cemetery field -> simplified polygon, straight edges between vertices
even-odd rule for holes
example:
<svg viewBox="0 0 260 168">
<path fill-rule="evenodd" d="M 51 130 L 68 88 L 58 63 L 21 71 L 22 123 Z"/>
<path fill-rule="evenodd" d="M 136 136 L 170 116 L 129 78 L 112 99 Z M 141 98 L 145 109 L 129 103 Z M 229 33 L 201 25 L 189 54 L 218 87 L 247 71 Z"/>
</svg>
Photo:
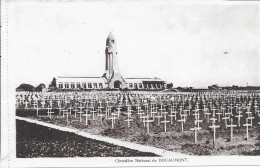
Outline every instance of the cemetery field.
<svg viewBox="0 0 260 168">
<path fill-rule="evenodd" d="M 69 117 L 67 123 L 66 117 L 58 116 L 58 110 L 54 110 L 55 114 L 51 118 L 46 115 L 39 115 L 38 117 L 34 115 L 28 115 L 35 113 L 35 110 L 29 110 L 25 111 L 21 110 L 16 113 L 21 116 L 27 116 L 28 118 L 71 128 L 76 128 L 86 132 L 98 135 L 106 136 L 122 140 L 139 144 L 151 146 L 185 154 L 194 155 L 260 155 L 260 129 L 258 125 L 253 126 L 249 128 L 249 138 L 247 142 L 246 138 L 246 127 L 235 128 L 233 134 L 234 138 L 230 141 L 230 128 L 224 129 L 224 122 L 220 123 L 221 127 L 222 128 L 216 129 L 216 135 L 215 148 L 213 148 L 213 131 L 207 126 L 212 125 L 204 121 L 200 123 L 202 130 L 198 130 L 198 142 L 194 144 L 194 131 L 189 130 L 194 126 L 194 119 L 187 119 L 184 125 L 183 132 L 181 130 L 181 124 L 174 120 L 172 124 L 167 124 L 167 130 L 166 134 L 164 124 L 160 123 L 160 126 L 156 121 L 150 124 L 149 133 L 147 133 L 147 129 L 136 115 L 132 115 L 133 121 L 131 122 L 129 128 L 126 120 L 128 116 L 122 114 L 118 120 L 116 121 L 113 130 L 111 127 L 111 120 L 107 120 L 103 118 L 102 125 L 100 118 L 90 119 L 87 126 L 85 123 L 85 117 L 80 121 L 79 115 L 75 118 L 73 114 Z M 47 112 L 39 110 L 39 114 L 43 114 Z"/>
<path fill-rule="evenodd" d="M 260 90 L 243 91 L 180 92 L 138 91 L 119 91 L 65 92 L 17 92 L 16 99 L 16 115 L 64 127 L 73 128 L 93 134 L 116 139 L 123 141 L 154 147 L 182 154 L 195 155 L 260 155 Z"/>
<path fill-rule="evenodd" d="M 76 135 L 72 133 L 65 132 L 35 124 L 24 121 L 16 120 L 17 136 L 17 144 L 16 153 L 18 158 L 24 158 L 47 157 L 108 157 L 117 157 L 150 156 L 156 156 L 155 154 L 151 153 L 140 152 L 135 150 L 130 149 L 91 139 Z"/>
</svg>

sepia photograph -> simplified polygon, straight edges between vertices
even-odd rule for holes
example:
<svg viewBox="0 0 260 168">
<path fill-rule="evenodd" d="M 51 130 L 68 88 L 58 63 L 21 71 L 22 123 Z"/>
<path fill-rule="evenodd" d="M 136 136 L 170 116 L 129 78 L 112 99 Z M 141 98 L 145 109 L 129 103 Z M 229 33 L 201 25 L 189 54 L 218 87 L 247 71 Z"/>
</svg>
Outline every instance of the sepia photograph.
<svg viewBox="0 0 260 168">
<path fill-rule="evenodd" d="M 259 3 L 255 1 L 220 1 L 216 2 L 196 1 L 159 1 L 133 0 L 121 1 L 113 0 L 91 1 L 55 1 L 7 0 L 2 2 L 2 33 L 1 100 L 2 104 L 1 111 L 1 153 L 2 167 L 137 167 L 228 166 L 260 166 L 260 34 Z"/>
</svg>

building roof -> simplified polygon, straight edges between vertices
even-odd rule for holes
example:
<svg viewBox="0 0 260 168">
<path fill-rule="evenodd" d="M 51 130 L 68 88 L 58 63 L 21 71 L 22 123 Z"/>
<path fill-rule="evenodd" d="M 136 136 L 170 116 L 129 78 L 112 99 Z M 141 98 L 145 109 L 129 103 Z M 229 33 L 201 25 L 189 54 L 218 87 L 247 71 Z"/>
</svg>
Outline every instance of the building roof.
<svg viewBox="0 0 260 168">
<path fill-rule="evenodd" d="M 60 76 L 56 77 L 57 82 L 84 82 L 88 83 L 86 82 L 95 83 L 105 83 L 106 81 L 106 79 L 102 77 L 58 77 Z"/>
<path fill-rule="evenodd" d="M 62 77 L 58 76 L 57 78 L 103 78 L 101 77 Z"/>
<path fill-rule="evenodd" d="M 157 77 L 153 78 L 125 78 L 125 81 L 128 83 L 142 83 L 142 81 L 163 81 L 159 78 L 155 78 Z"/>
<path fill-rule="evenodd" d="M 87 82 L 94 83 L 105 83 L 107 82 L 106 78 L 102 77 L 63 77 L 57 76 L 59 77 L 56 77 L 57 82 L 84 82 L 89 83 Z M 157 77 L 153 78 L 124 78 L 125 82 L 128 83 L 142 83 L 143 81 L 154 82 L 152 81 L 157 82 L 163 82 L 160 78 L 156 78 Z"/>
</svg>

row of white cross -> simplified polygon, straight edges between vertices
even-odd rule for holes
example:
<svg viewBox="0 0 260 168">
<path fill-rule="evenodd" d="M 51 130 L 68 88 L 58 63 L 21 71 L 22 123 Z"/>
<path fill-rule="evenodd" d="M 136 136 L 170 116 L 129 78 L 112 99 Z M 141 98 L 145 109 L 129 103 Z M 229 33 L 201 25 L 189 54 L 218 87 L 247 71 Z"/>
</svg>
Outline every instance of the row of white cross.
<svg viewBox="0 0 260 168">
<path fill-rule="evenodd" d="M 112 120 L 111 125 L 112 123 L 112 129 L 114 128 L 115 120 L 120 118 L 119 117 L 121 112 L 122 107 L 117 107 L 115 112 L 111 113 L 111 106 L 106 107 L 106 112 L 107 113 L 103 114 L 102 110 L 104 107 L 99 106 L 97 110 L 92 106 L 89 111 L 89 112 L 93 114 L 88 114 L 88 110 L 86 108 L 84 113 L 84 107 L 80 106 L 79 105 L 78 109 L 72 109 L 74 108 L 70 107 L 67 109 L 63 109 L 62 107 L 58 108 L 59 110 L 59 114 L 60 116 L 62 112 L 63 118 L 65 114 L 68 122 L 68 115 L 72 115 L 72 111 L 74 111 L 75 119 L 77 114 L 79 114 L 80 122 L 82 121 L 82 116 L 86 116 L 86 125 L 88 125 L 88 121 L 92 115 L 92 120 L 95 120 L 95 113 L 98 112 L 98 117 L 101 117 L 101 125 L 102 123 L 102 119 L 105 115 L 107 120 Z M 175 121 L 178 113 L 177 111 L 173 111 L 169 114 L 164 110 L 166 109 L 158 109 L 162 112 L 160 113 L 152 110 L 145 115 L 144 114 L 145 109 L 143 111 L 141 107 L 138 107 L 137 113 L 144 124 L 147 128 L 147 132 L 149 133 L 149 126 L 151 122 L 155 122 L 155 117 L 158 121 L 157 125 L 160 125 L 160 122 L 164 124 L 164 131 L 167 132 L 167 123 L 171 122 L 172 125 L 174 117 Z M 189 129 L 195 131 L 195 143 L 197 143 L 197 132 L 202 128 L 198 125 L 203 121 L 199 119 L 201 118 L 199 113 L 200 109 L 194 109 L 195 113 L 193 115 L 195 116 L 195 120 L 194 120 L 196 127 Z M 227 116 L 228 113 L 225 113 L 226 116 L 222 118 L 225 122 L 225 126 L 231 128 L 231 141 L 233 138 L 233 127 L 237 127 L 237 125 L 234 125 L 231 116 Z M 220 127 L 219 125 L 215 125 L 217 118 L 216 119 L 213 112 L 213 118 L 209 118 L 209 114 L 212 114 L 210 113 L 205 113 L 209 119 L 212 123 L 212 125 L 208 127 L 213 128 L 214 134 L 213 142 L 215 139 L 216 129 Z M 248 140 L 248 127 L 252 126 L 252 119 L 253 121 L 254 117 L 250 117 L 252 114 L 252 112 L 245 112 L 249 115 L 246 119 L 246 123 L 242 126 L 246 126 L 247 138 Z M 130 122 L 134 120 L 131 117 L 133 110 L 132 110 L 130 105 L 127 106 L 127 111 L 125 114 L 127 115 L 127 119 L 125 121 L 129 124 L 127 124 L 129 128 L 130 126 Z M 181 130 L 183 131 L 184 124 L 186 121 L 188 115 L 186 110 L 186 112 L 182 113 L 180 113 L 181 119 L 176 121 L 181 122 Z M 55 112 L 52 112 L 52 108 L 49 107 L 47 112 L 48 115 L 51 119 L 51 115 Z M 170 121 L 166 120 L 166 119 L 168 115 L 171 119 Z M 227 124 L 227 120 L 231 120 L 231 121 L 230 125 Z M 239 114 L 236 117 L 240 118 L 243 115 Z M 36 114 L 38 117 L 38 109 L 40 109 L 36 107 L 37 114 Z M 164 118 L 164 120 L 160 121 L 160 118 Z M 238 122 L 240 128 L 240 119 Z M 108 117 L 110 113 L 110 117 Z M 220 115 L 222 114 L 221 112 Z M 154 115 L 157 114 L 159 115 Z"/>
<path fill-rule="evenodd" d="M 149 92 L 138 92 L 138 94 L 134 92 L 102 92 L 102 94 L 99 92 L 82 92 L 76 93 L 72 92 L 63 93 L 57 92 L 53 92 L 37 93 L 35 97 L 35 93 L 30 93 L 18 92 L 16 97 L 17 99 L 17 104 L 24 102 L 30 104 L 34 101 L 42 100 L 43 105 L 47 101 L 56 101 L 58 104 L 63 103 L 70 103 L 72 99 L 72 101 L 78 102 L 84 99 L 103 101 L 109 100 L 110 102 L 115 101 L 120 101 L 124 100 L 127 104 L 131 102 L 131 104 L 138 103 L 142 103 L 145 101 L 155 101 L 159 102 L 164 101 L 168 103 L 169 101 L 181 103 L 186 102 L 192 103 L 194 104 L 201 100 L 203 104 L 208 104 L 216 103 L 216 105 L 226 103 L 231 105 L 237 103 L 241 104 L 252 101 L 252 99 L 259 99 L 260 93 L 258 92 L 254 93 L 250 93 L 238 92 L 237 94 L 229 93 L 211 93 L 207 92 L 201 93 L 165 93 L 155 92 L 157 93 Z"/>
<path fill-rule="evenodd" d="M 87 126 L 90 119 L 95 120 L 96 115 L 101 118 L 101 125 L 103 117 L 104 118 L 111 121 L 111 128 L 114 129 L 115 123 L 122 113 L 128 117 L 123 121 L 127 122 L 127 126 L 131 128 L 131 124 L 134 120 L 132 116 L 133 113 L 137 115 L 143 123 L 146 128 L 148 133 L 150 132 L 150 123 L 156 122 L 158 127 L 162 122 L 164 125 L 164 132 L 167 132 L 167 123 L 173 124 L 173 119 L 181 124 L 181 131 L 184 131 L 184 125 L 189 115 L 190 116 L 194 116 L 195 127 L 189 129 L 195 132 L 195 143 L 197 143 L 197 139 L 198 131 L 202 129 L 200 125 L 203 121 L 200 117 L 202 111 L 207 122 L 212 122 L 212 125 L 208 126 L 213 130 L 213 140 L 215 143 L 216 135 L 216 129 L 221 127 L 216 123 L 220 123 L 223 119 L 226 128 L 230 128 L 231 140 L 233 139 L 233 129 L 236 127 L 240 127 L 241 123 L 241 118 L 246 114 L 246 123 L 242 125 L 246 127 L 246 136 L 248 140 L 248 128 L 253 125 L 254 116 L 259 117 L 259 93 L 251 94 L 242 93 L 240 97 L 233 93 L 224 95 L 220 94 L 211 95 L 207 93 L 200 95 L 202 97 L 208 97 L 208 99 L 200 102 L 192 100 L 191 95 L 186 97 L 188 101 L 180 101 L 177 99 L 182 99 L 184 95 L 170 97 L 169 94 L 164 95 L 162 94 L 160 98 L 156 97 L 150 97 L 138 94 L 138 98 L 133 98 L 136 94 L 124 94 L 120 93 L 120 95 L 114 94 L 108 96 L 91 94 L 91 96 L 86 94 L 83 96 L 75 96 L 71 98 L 71 95 L 62 94 L 66 97 L 63 99 L 56 95 L 42 96 L 34 100 L 17 99 L 17 109 L 22 108 L 29 109 L 28 104 L 31 104 L 31 109 L 36 109 L 36 114 L 38 117 L 40 109 L 47 109 L 47 115 L 51 118 L 54 113 L 52 109 L 59 109 L 59 115 L 66 116 L 67 123 L 73 111 L 75 119 L 78 113 L 80 122 L 82 122 L 82 117 L 85 117 Z M 237 118 L 237 124 L 233 124 L 233 118 Z M 121 111 L 126 107 L 126 112 Z M 236 98 L 236 101 L 232 101 L 232 98 Z M 177 115 L 181 117 L 177 121 Z M 134 107 L 136 107 L 136 111 L 133 111 Z M 214 100 L 214 96 L 218 101 Z M 166 119 L 170 117 L 170 121 Z M 226 123 L 230 120 L 230 124 Z M 160 121 L 162 117 L 164 120 Z M 244 101 L 238 101 L 242 99 Z"/>
</svg>

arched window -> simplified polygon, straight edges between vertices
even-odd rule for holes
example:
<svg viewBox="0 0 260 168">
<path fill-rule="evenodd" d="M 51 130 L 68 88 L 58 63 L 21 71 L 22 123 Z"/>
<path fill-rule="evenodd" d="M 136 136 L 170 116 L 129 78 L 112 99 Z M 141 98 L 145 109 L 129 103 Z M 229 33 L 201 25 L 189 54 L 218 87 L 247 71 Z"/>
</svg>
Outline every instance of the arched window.
<svg viewBox="0 0 260 168">
<path fill-rule="evenodd" d="M 67 81 L 65 84 L 65 88 L 68 89 L 69 87 L 69 83 Z"/>
<path fill-rule="evenodd" d="M 83 82 L 82 84 L 82 88 L 86 89 L 86 82 Z"/>
<path fill-rule="evenodd" d="M 137 83 L 134 83 L 134 89 L 137 89 Z"/>
<path fill-rule="evenodd" d="M 71 86 L 72 89 L 75 88 L 75 82 L 74 84 L 72 81 Z"/>
<path fill-rule="evenodd" d="M 92 83 L 88 83 L 88 88 L 92 88 Z"/>
<path fill-rule="evenodd" d="M 77 88 L 81 88 L 80 83 L 81 82 L 77 82 Z"/>
<path fill-rule="evenodd" d="M 99 88 L 103 89 L 101 88 L 103 88 L 103 84 L 101 83 L 99 83 Z"/>
<path fill-rule="evenodd" d="M 63 87 L 63 83 L 59 82 L 61 83 L 58 83 L 59 90 L 60 89 L 64 88 Z"/>
</svg>

